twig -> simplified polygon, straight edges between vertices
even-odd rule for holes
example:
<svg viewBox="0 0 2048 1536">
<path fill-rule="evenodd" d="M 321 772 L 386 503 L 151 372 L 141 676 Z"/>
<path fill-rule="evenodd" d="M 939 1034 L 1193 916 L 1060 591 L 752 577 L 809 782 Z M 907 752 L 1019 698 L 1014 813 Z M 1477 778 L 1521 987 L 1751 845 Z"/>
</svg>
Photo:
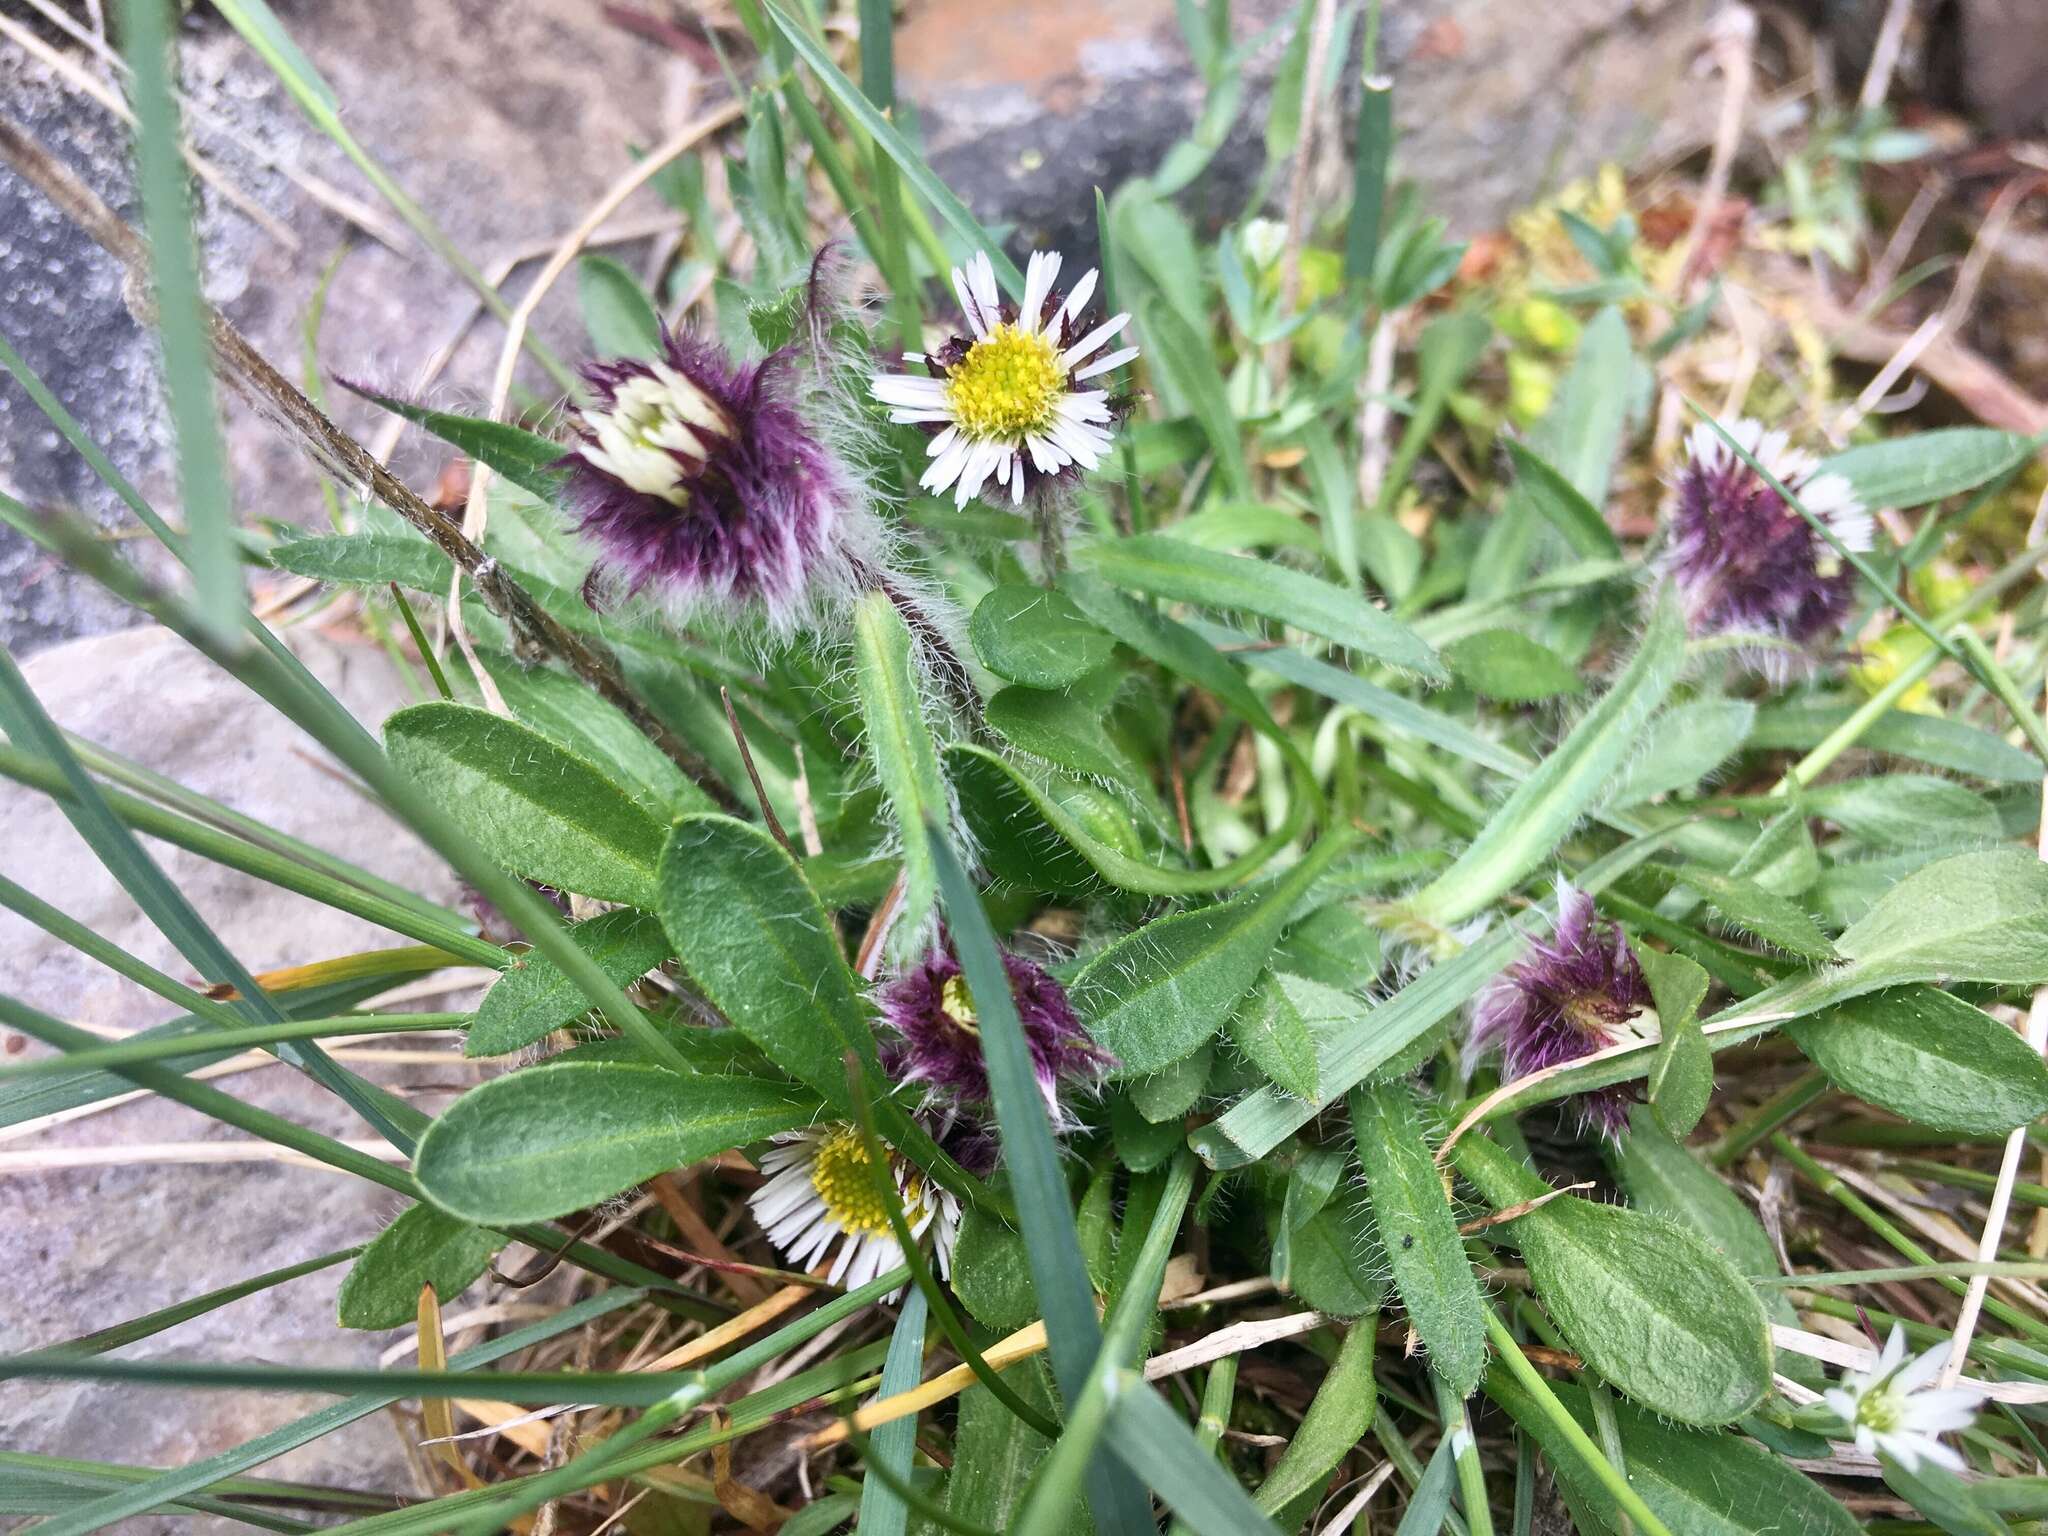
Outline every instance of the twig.
<svg viewBox="0 0 2048 1536">
<path fill-rule="evenodd" d="M 1330 1322 L 1330 1318 L 1320 1312 L 1308 1311 L 1276 1318 L 1252 1320 L 1231 1325 L 1181 1348 L 1152 1357 L 1144 1365 L 1145 1380 L 1156 1381 L 1226 1356 L 1240 1353 L 1309 1332 Z"/>
<path fill-rule="evenodd" d="M 1890 0 L 1859 95 L 1858 106 L 1865 114 L 1874 111 L 1886 101 L 1902 48 L 1905 29 L 1910 16 L 1912 0 Z"/>
<path fill-rule="evenodd" d="M 772 836 L 792 859 L 799 858 L 769 801 L 750 748 L 726 685 L 721 684 L 719 691 L 726 719 L 734 739 L 766 825 Z"/>
<path fill-rule="evenodd" d="M 1594 1187 L 1593 1181 L 1584 1181 L 1571 1185 L 1553 1189 L 1540 1196 L 1514 1204 L 1479 1218 L 1461 1224 L 1458 1229 L 1461 1235 L 1470 1236 L 1494 1226 L 1514 1221 L 1565 1195 Z"/>
<path fill-rule="evenodd" d="M 487 606 L 509 626 L 520 655 L 556 657 L 623 713 L 723 810 L 736 813 L 741 806 L 698 755 L 627 688 L 609 651 L 574 634 L 544 609 L 443 514 L 434 509 L 331 421 L 257 352 L 223 316 L 209 308 L 206 319 L 223 378 L 256 411 L 291 436 L 330 474 L 358 491 L 372 494 L 424 535 L 470 577 Z M 0 156 L 126 269 L 131 306 L 147 312 L 147 250 L 140 236 L 105 205 L 92 190 L 9 119 L 0 116 Z"/>
</svg>

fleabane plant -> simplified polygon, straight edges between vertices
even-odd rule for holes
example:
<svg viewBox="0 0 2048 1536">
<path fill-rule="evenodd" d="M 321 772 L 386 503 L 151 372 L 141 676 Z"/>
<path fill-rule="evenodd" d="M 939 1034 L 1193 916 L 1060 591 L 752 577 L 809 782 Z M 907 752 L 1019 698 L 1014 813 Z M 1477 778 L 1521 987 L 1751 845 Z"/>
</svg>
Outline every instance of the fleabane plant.
<svg viewBox="0 0 2048 1536">
<path fill-rule="evenodd" d="M 2040 1505 L 2034 1420 L 2048 1383 L 2025 1159 L 2048 1107 L 2048 875 L 2041 844 L 2043 609 L 2036 437 L 1859 414 L 1807 350 L 1762 356 L 1724 412 L 1677 431 L 1691 400 L 1728 394 L 1727 351 L 1780 345 L 1726 332 L 1717 292 L 1794 290 L 1815 234 L 1760 190 L 1745 234 L 1668 169 L 1650 193 L 1617 171 L 1571 186 L 1473 250 L 1386 173 L 1396 141 L 1375 8 L 1305 6 L 1265 137 L 1278 206 L 1179 208 L 1232 130 L 1247 60 L 1215 4 L 1182 7 L 1212 94 L 1198 134 L 1094 206 L 1098 250 L 1010 254 L 917 152 L 894 100 L 887 7 L 811 21 L 770 0 L 717 35 L 743 99 L 627 171 L 619 197 L 670 195 L 683 219 L 642 267 L 581 253 L 588 358 L 534 350 L 531 410 L 477 414 L 360 390 L 490 476 L 461 520 L 406 487 L 203 304 L 187 248 L 169 80 L 151 49 L 132 59 L 154 167 L 139 236 L 10 128 L 0 155 L 106 241 L 160 313 L 192 491 L 182 530 L 146 504 L 8 344 L 0 361 L 194 573 L 161 583 L 58 513 L 0 497 L 0 514 L 279 706 L 479 895 L 448 908 L 65 735 L 12 664 L 0 666 L 0 773 L 54 800 L 183 958 L 160 972 L 64 912 L 72 871 L 16 871 L 0 903 L 182 1010 L 114 1041 L 4 998 L 0 1020 L 48 1049 L 0 1060 L 0 1130 L 39 1129 L 145 1090 L 389 1192 L 394 1218 L 361 1249 L 262 1274 L 223 1253 L 220 1291 L 0 1358 L 0 1375 L 343 1399 L 185 1469 L 9 1451 L 0 1508 L 72 1534 L 168 1512 L 292 1529 L 1068 1533 L 1583 1530 L 1590 1536 L 2001 1529 Z M 231 528 L 210 461 L 214 368 L 378 508 L 320 535 Z M 412 1356 L 369 1372 L 131 1348 L 245 1295 L 336 1269 L 341 1327 L 415 1330 Z M 359 954 L 235 957 L 163 872 L 144 833 L 388 930 Z M 262 1463 L 382 1404 L 407 1401 L 423 1485 L 343 1490 L 265 1480 Z M 359 624 L 419 692 L 372 737 L 295 660 L 288 628 L 324 590 L 323 622 Z M 305 1073 L 350 1113 L 334 1138 L 265 1110 L 211 1062 L 252 1045 Z M 266 7 L 218 3 L 324 130 L 364 153 Z M 347 1042 L 374 1033 L 461 1043 L 426 1088 L 365 1082 Z M 1832 240 L 1878 293 L 1885 249 Z M 1355 146 L 1342 207 L 1313 193 Z M 1773 146 L 1837 164 L 1845 138 Z M 837 54 L 858 21 L 861 82 Z"/>
</svg>

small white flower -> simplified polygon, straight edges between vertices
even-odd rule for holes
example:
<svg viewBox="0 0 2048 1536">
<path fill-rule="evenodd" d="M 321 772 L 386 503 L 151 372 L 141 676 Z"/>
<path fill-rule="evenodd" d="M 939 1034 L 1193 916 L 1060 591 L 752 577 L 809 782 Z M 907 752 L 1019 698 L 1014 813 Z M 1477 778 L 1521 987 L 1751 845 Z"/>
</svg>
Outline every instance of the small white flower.
<svg viewBox="0 0 2048 1536">
<path fill-rule="evenodd" d="M 1071 471 L 1092 471 L 1109 451 L 1114 414 L 1107 389 L 1077 387 L 1136 358 L 1136 346 L 1101 351 L 1130 321 L 1123 313 L 1082 331 L 1083 318 L 1098 281 L 1092 268 L 1064 295 L 1053 287 L 1062 261 L 1058 253 L 1034 253 L 1028 262 L 1022 306 L 1013 311 L 1001 301 L 989 256 L 981 251 L 951 277 L 972 336 L 953 338 L 931 356 L 909 355 L 927 366 L 928 374 L 878 374 L 870 384 L 873 397 L 890 407 L 891 420 L 935 430 L 920 486 L 936 495 L 952 488 L 957 506 L 963 506 L 991 481 L 1008 489 L 1013 503 L 1021 503 L 1028 488 Z"/>
<path fill-rule="evenodd" d="M 1973 1423 L 1984 1394 L 1961 1388 L 1940 1389 L 1929 1386 L 1941 1370 L 1950 1346 L 1942 1342 L 1910 1361 L 1905 1361 L 1905 1333 L 1896 1324 L 1871 1372 L 1847 1372 L 1842 1385 L 1823 1394 L 1826 1406 L 1843 1420 L 1859 1449 L 1869 1455 L 1888 1454 L 1910 1473 L 1916 1471 L 1923 1460 L 1956 1473 L 1967 1468 L 1962 1456 L 1937 1438 L 1941 1433 L 1966 1429 Z"/>
<path fill-rule="evenodd" d="M 834 1123 L 783 1135 L 760 1162 L 768 1180 L 750 1197 L 750 1208 L 771 1242 L 791 1266 L 806 1270 L 829 1263 L 826 1280 L 855 1290 L 903 1262 L 903 1253 L 893 1234 L 858 1127 Z M 947 1278 L 960 1220 L 958 1200 L 898 1153 L 886 1148 L 892 1181 L 902 1200 L 902 1213 L 913 1235 L 922 1241 L 929 1231 L 940 1275 Z"/>
</svg>

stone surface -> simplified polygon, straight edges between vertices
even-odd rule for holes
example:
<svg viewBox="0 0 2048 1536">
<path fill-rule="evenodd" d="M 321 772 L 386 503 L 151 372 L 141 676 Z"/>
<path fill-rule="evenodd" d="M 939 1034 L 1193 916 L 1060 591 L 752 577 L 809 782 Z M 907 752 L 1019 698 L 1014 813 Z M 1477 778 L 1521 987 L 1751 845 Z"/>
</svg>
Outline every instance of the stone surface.
<svg viewBox="0 0 2048 1536">
<path fill-rule="evenodd" d="M 0 1352 L 44 1346 L 368 1238 L 401 1207 L 395 1196 L 346 1176 L 292 1165 L 138 1163 L 35 1173 L 0 1168 Z M 337 780 L 290 725 L 163 630 L 140 629 L 53 646 L 26 663 L 30 681 L 55 719 L 84 736 L 284 830 L 440 899 L 454 884 L 433 856 Z M 331 1400 L 230 1392 L 192 1394 L 57 1382 L 0 1391 L 0 1447 L 143 1466 L 180 1464 L 221 1451 Z M 339 1332 L 332 1308 L 345 1264 L 246 1299 L 133 1346 L 129 1356 L 370 1366 L 388 1337 Z M 403 942 L 367 924 L 169 847 L 149 845 L 160 865 L 244 963 L 256 971 Z M 0 833 L 9 875 L 127 950 L 176 977 L 194 974 L 102 869 L 50 799 L 10 784 L 0 785 Z M 11 915 L 0 915 L 0 991 L 65 1019 L 126 1030 L 160 1022 L 176 1011 Z M 164 1100 L 141 1098 L 48 1130 L 0 1129 L 0 1152 L 15 1158 L 39 1151 L 239 1139 L 241 1134 Z M 381 1413 L 263 1468 L 262 1475 L 410 1490 L 414 1486 L 393 1421 Z M 331 1135 L 373 1139 L 375 1133 L 297 1071 L 274 1064 L 213 1081 L 240 1097 Z M 378 651 L 295 635 L 308 666 L 366 723 L 409 701 Z M 461 1067 L 417 1065 L 378 1072 L 391 1085 L 460 1081 Z M 131 1522 L 123 1530 L 191 1530 L 189 1520 Z M 21 1042 L 0 1029 L 0 1044 L 11 1056 Z"/>
<path fill-rule="evenodd" d="M 652 142 L 697 111 L 695 64 L 607 22 L 586 0 L 295 2 L 278 8 L 301 48 L 332 84 L 355 134 L 481 268 L 560 235 L 629 163 L 627 145 Z M 907 0 L 899 40 L 899 74 L 940 167 L 987 220 L 1017 225 L 1021 237 L 1071 248 L 1093 245 L 1092 189 L 1150 169 L 1192 127 L 1203 97 L 1169 0 L 1019 0 L 992 32 L 985 0 Z M 1465 230 L 1486 226 L 1556 177 L 1691 131 L 1682 82 L 1704 0 L 1552 0 L 1538 29 L 1512 0 L 1416 0 L 1387 10 L 1383 57 L 1399 77 L 1402 165 Z M 319 336 L 326 370 L 415 392 L 426 361 L 472 307 L 466 289 L 409 239 L 398 252 L 356 236 L 277 168 L 311 172 L 374 204 L 364 181 L 231 31 L 196 7 L 181 42 L 197 146 L 292 233 L 290 249 L 207 192 L 202 220 L 211 295 L 271 358 L 296 374 L 307 313 L 327 265 L 338 259 Z M 0 324 L 124 468 L 165 509 L 176 503 L 150 345 L 124 307 L 113 266 L 11 175 L 0 172 Z M 10 44 L 0 43 L 0 101 L 126 214 L 135 214 L 119 126 Z M 0 637 L 20 650 L 127 622 L 125 612 L 0 531 Z M 118 509 L 10 383 L 0 379 L 0 476 L 31 501 L 71 505 L 110 521 Z M 230 406 L 226 426 L 242 515 L 308 525 L 326 516 L 312 472 L 270 429 Z M 1285 27 L 1253 53 L 1247 99 L 1231 139 L 1186 196 L 1192 211 L 1210 224 L 1239 215 L 1261 168 L 1269 79 Z M 429 393 L 439 404 L 473 405 L 486 394 L 498 331 L 480 326 Z M 578 344 L 572 281 L 543 304 L 536 328 L 561 351 Z M 1293 11 L 1282 0 L 1245 0 L 1232 9 L 1241 42 Z M 400 471 L 430 485 L 441 456 L 415 436 L 400 451 Z M 374 410 L 344 396 L 332 402 L 344 426 L 368 434 L 382 423 Z"/>
</svg>

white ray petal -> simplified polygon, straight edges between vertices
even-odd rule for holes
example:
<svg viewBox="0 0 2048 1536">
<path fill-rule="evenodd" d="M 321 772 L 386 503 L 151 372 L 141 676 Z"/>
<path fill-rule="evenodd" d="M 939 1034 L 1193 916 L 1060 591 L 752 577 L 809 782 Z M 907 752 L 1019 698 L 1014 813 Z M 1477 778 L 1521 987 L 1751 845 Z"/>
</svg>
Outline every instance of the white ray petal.
<svg viewBox="0 0 2048 1536">
<path fill-rule="evenodd" d="M 1091 331 L 1061 354 L 1060 361 L 1062 367 L 1070 369 L 1081 360 L 1091 355 L 1105 343 L 1120 333 L 1129 322 L 1131 317 L 1127 312 L 1111 318 Z"/>
<path fill-rule="evenodd" d="M 1071 378 L 1076 382 L 1088 379 L 1112 370 L 1136 358 L 1140 354 L 1137 346 L 1127 346 L 1091 362 L 1084 368 L 1072 374 Z"/>
</svg>

